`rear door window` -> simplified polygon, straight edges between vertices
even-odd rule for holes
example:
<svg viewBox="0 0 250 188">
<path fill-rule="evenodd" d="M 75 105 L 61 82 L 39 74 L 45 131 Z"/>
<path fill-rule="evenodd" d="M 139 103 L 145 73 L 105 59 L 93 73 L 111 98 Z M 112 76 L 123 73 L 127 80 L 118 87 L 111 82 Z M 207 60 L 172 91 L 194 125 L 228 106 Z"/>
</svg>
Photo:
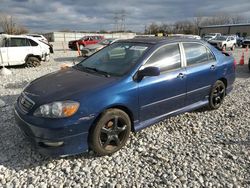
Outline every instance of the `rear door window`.
<svg viewBox="0 0 250 188">
<path fill-rule="evenodd" d="M 185 52 L 186 59 L 187 65 L 188 66 L 194 65 L 206 62 L 213 60 L 215 60 L 214 56 L 206 47 L 201 44 L 195 43 L 183 43 L 183 45 Z"/>
<path fill-rule="evenodd" d="M 30 45 L 27 39 L 25 38 L 11 38 L 8 42 L 8 47 L 23 47 L 30 46 Z"/>
</svg>

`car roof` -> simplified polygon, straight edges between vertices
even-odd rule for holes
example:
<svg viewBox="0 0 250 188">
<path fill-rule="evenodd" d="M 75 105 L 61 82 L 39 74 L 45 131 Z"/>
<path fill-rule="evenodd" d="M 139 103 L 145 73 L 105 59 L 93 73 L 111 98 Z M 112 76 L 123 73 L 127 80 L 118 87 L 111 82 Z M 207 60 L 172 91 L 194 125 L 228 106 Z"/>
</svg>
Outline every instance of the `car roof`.
<svg viewBox="0 0 250 188">
<path fill-rule="evenodd" d="M 125 39 L 126 40 L 122 39 L 117 42 L 132 42 L 137 43 L 154 44 L 152 45 L 161 44 L 169 43 L 180 42 L 194 42 L 205 43 L 202 40 L 190 38 L 182 37 L 151 37 L 147 38 L 141 38 Z"/>
</svg>

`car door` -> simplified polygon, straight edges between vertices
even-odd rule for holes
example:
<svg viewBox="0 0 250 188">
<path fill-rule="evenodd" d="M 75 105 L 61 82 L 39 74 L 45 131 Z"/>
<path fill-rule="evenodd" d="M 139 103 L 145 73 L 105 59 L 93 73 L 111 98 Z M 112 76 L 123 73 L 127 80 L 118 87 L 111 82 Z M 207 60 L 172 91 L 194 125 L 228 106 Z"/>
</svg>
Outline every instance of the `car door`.
<svg viewBox="0 0 250 188">
<path fill-rule="evenodd" d="M 147 67 L 151 67 L 151 66 L 160 68 L 160 75 L 152 77 L 144 77 L 139 83 L 139 88 L 138 86 L 139 94 L 140 118 L 140 121 L 144 121 L 153 118 L 157 117 L 164 116 L 178 109 L 183 107 L 185 103 L 186 91 L 186 84 L 185 69 L 182 65 L 182 61 L 179 45 L 178 43 L 166 45 L 157 49 L 153 54 L 140 69 L 141 70 Z"/>
<path fill-rule="evenodd" d="M 18 65 L 23 64 L 25 63 L 25 59 L 27 55 L 28 54 L 32 52 L 32 49 L 30 48 L 30 44 L 28 40 L 26 38 L 12 37 L 13 38 L 9 38 L 7 42 L 8 48 L 8 55 L 9 65 Z"/>
<path fill-rule="evenodd" d="M 182 43 L 184 50 L 185 58 L 187 82 L 187 94 L 186 105 L 190 105 L 195 103 L 198 102 L 207 100 L 213 84 L 215 83 L 216 79 L 216 70 L 217 66 L 215 57 L 212 53 L 210 49 L 200 43 Z"/>
</svg>

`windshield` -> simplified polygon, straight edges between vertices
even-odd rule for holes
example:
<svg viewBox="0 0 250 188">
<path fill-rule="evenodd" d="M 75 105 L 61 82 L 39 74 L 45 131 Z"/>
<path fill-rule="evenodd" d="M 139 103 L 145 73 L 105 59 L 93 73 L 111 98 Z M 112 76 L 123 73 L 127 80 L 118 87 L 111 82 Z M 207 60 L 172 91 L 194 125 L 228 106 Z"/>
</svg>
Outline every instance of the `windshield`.
<svg viewBox="0 0 250 188">
<path fill-rule="evenodd" d="M 227 37 L 223 36 L 220 36 L 215 39 L 217 40 L 223 41 L 227 40 Z"/>
<path fill-rule="evenodd" d="M 114 43 L 111 45 L 99 51 L 93 55 L 77 64 L 76 67 L 77 68 L 81 70 L 103 74 L 107 76 L 122 76 L 126 74 L 136 63 L 137 61 L 144 53 L 149 47 L 149 45 L 147 44 L 136 43 L 122 42 L 117 42 L 119 43 Z"/>
</svg>

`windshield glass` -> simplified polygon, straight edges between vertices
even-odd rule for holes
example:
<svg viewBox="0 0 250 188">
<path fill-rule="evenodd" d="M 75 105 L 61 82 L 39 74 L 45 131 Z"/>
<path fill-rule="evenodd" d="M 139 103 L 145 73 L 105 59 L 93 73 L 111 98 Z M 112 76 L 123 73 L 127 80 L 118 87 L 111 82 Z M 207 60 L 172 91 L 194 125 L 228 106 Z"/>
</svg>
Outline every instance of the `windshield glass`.
<svg viewBox="0 0 250 188">
<path fill-rule="evenodd" d="M 227 40 L 227 37 L 223 36 L 220 36 L 215 39 L 217 40 L 223 41 Z"/>
<path fill-rule="evenodd" d="M 118 42 L 119 43 L 114 43 L 111 45 L 103 49 L 76 65 L 76 68 L 86 71 L 98 73 L 103 74 L 109 76 L 122 76 L 126 74 L 136 63 L 137 61 L 144 53 L 149 47 L 149 45 L 140 43 Z"/>
</svg>

